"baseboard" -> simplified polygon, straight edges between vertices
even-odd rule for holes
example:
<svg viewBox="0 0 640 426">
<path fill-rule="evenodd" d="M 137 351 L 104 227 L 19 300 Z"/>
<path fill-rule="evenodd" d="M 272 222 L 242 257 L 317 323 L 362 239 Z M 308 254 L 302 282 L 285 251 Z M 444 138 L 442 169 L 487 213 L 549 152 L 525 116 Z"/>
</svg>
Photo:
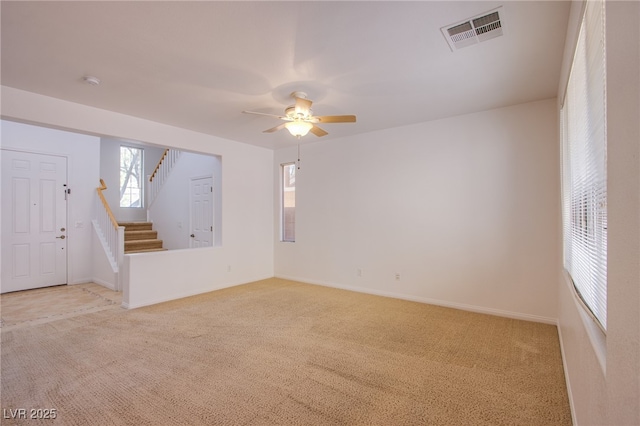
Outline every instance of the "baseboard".
<svg viewBox="0 0 640 426">
<path fill-rule="evenodd" d="M 571 384 L 570 383 L 570 377 L 568 373 L 568 366 L 566 360 L 565 352 L 564 347 L 564 342 L 560 325 L 558 322 L 557 328 L 560 346 L 562 361 L 563 365 L 563 369 L 570 407 L 570 410 L 572 418 L 572 424 L 576 424 L 576 414 L 575 410 Z"/>
<path fill-rule="evenodd" d="M 81 279 L 76 279 L 68 282 L 67 285 L 74 285 L 85 284 L 95 282 L 92 278 L 79 278 Z"/>
<path fill-rule="evenodd" d="M 308 284 L 317 285 L 345 290 L 387 297 L 446 307 L 479 313 L 554 325 L 558 325 L 557 319 L 553 318 L 521 313 L 478 306 L 445 301 L 400 293 L 371 289 L 363 287 L 344 285 L 318 280 L 312 280 L 304 278 L 284 275 L 274 275 L 274 277 Z M 130 304 L 123 301 L 122 306 L 128 309 L 132 309 L 166 302 L 231 287 L 241 285 L 261 280 L 258 279 L 247 282 L 219 285 L 214 287 L 175 294 L 170 296 L 145 300 L 141 302 Z M 271 278 L 266 276 L 264 279 Z"/>
<path fill-rule="evenodd" d="M 130 304 L 123 300 L 121 306 L 127 309 L 134 309 L 143 307 L 185 298 L 227 288 L 238 286 L 265 279 L 272 278 L 270 277 L 263 278 L 260 278 L 246 282 L 234 283 L 227 283 L 204 289 L 200 289 L 174 294 L 169 296 L 152 299 L 148 299 L 140 302 Z"/>
<path fill-rule="evenodd" d="M 117 290 L 113 284 L 103 280 L 94 278 L 92 281 L 92 282 L 100 285 L 114 291 L 118 291 Z"/>
<path fill-rule="evenodd" d="M 144 300 L 136 303 L 130 304 L 123 301 L 122 306 L 128 309 L 134 309 L 142 307 L 148 306 L 180 299 L 197 295 L 233 286 L 231 285 L 229 286 L 225 286 L 213 288 L 201 289 L 196 290 L 192 291 L 179 293 L 164 297 L 157 298 Z"/>
<path fill-rule="evenodd" d="M 541 323 L 549 324 L 557 326 L 557 319 L 553 318 L 521 313 L 478 306 L 457 303 L 399 293 L 378 290 L 361 287 L 344 285 L 328 282 L 308 279 L 283 275 L 276 275 L 275 278 L 283 279 L 305 283 L 369 294 L 423 303 L 468 311 L 473 312 L 498 316 Z"/>
</svg>

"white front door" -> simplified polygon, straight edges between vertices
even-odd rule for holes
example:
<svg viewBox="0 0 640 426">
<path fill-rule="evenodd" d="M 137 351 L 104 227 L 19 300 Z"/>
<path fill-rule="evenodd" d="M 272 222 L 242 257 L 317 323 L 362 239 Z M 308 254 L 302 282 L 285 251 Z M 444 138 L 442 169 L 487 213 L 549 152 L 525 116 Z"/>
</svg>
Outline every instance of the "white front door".
<svg viewBox="0 0 640 426">
<path fill-rule="evenodd" d="M 67 163 L 64 157 L 5 150 L 1 150 L 2 168 L 1 203 L 2 207 L 1 232 L 2 265 L 0 293 L 64 284 L 67 284 L 67 216 L 66 193 Z"/>
<path fill-rule="evenodd" d="M 205 177 L 203 178 L 192 178 L 190 185 L 190 227 L 191 231 L 190 238 L 190 247 L 195 248 L 213 246 L 213 194 L 212 177 Z"/>
</svg>

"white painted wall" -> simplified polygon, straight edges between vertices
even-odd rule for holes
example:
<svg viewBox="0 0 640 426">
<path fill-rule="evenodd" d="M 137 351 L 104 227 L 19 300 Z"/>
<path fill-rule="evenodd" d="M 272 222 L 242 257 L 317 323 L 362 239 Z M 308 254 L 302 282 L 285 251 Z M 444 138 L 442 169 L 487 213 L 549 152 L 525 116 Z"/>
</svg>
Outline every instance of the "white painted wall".
<svg viewBox="0 0 640 426">
<path fill-rule="evenodd" d="M 227 273 L 227 263 L 222 248 L 218 247 L 208 248 L 175 250 L 152 253 L 145 253 L 125 255 L 124 266 L 125 275 L 130 281 L 124 283 L 123 299 L 125 307 L 132 308 L 153 304 L 215 290 L 229 286 L 229 281 L 210 279 L 223 273 L 232 275 L 234 271 Z"/>
<path fill-rule="evenodd" d="M 114 271 L 114 268 L 106 254 L 107 241 L 102 241 L 97 229 L 97 221 L 95 221 L 95 225 L 92 226 L 93 231 L 92 236 L 92 252 L 90 261 L 92 266 L 92 281 L 113 290 L 117 290 L 118 286 L 118 273 Z"/>
<path fill-rule="evenodd" d="M 146 199 L 147 196 L 146 187 L 144 192 L 145 200 L 145 205 L 141 208 L 121 208 L 119 205 L 119 196 L 120 178 L 119 174 L 120 150 L 121 145 L 131 146 L 143 148 L 143 160 L 144 176 L 150 175 L 153 171 L 164 152 L 165 148 L 146 144 L 141 144 L 134 141 L 126 141 L 107 137 L 101 138 L 100 157 L 100 176 L 104 181 L 108 189 L 103 192 L 116 218 L 119 222 L 132 221 L 147 221 L 147 211 L 146 207 L 148 203 Z"/>
<path fill-rule="evenodd" d="M 192 178 L 204 177 L 209 176 L 213 178 L 214 198 L 214 229 L 219 231 L 214 236 L 214 245 L 221 245 L 221 192 L 222 188 L 221 183 L 222 178 L 220 157 L 214 156 L 197 154 L 183 151 L 149 211 L 149 218 L 154 224 L 154 229 L 159 232 L 158 237 L 163 240 L 163 246 L 170 250 L 190 248 L 190 235 L 192 231 L 190 227 L 190 182 Z"/>
<path fill-rule="evenodd" d="M 67 241 L 68 257 L 67 284 L 75 284 L 88 282 L 92 280 L 91 254 L 92 250 L 92 213 L 95 190 L 98 185 L 99 153 L 99 138 L 80 134 L 24 124 L 4 120 L 0 122 L 1 134 L 0 148 L 38 153 L 63 156 L 67 157 L 68 183 L 71 193 L 68 199 Z"/>
<path fill-rule="evenodd" d="M 607 110 L 608 188 L 608 329 L 604 340 L 604 370 L 600 364 L 589 335 L 588 321 L 583 320 L 581 309 L 576 302 L 565 274 L 559 273 L 559 324 L 567 379 L 575 423 L 579 425 L 640 425 L 640 152 L 640 33 L 638 27 L 640 20 L 640 2 L 607 1 L 606 6 Z M 565 65 L 570 62 L 577 32 L 582 1 L 573 4 L 565 54 Z M 562 74 L 565 82 L 569 71 L 566 65 Z M 559 93 L 564 93 L 564 85 L 560 86 Z"/>
<path fill-rule="evenodd" d="M 222 156 L 222 233 L 224 237 L 223 246 L 211 249 L 167 251 L 157 256 L 140 254 L 127 256 L 127 267 L 133 272 L 127 288 L 123 292 L 124 302 L 131 306 L 139 306 L 184 295 L 245 283 L 273 276 L 273 182 L 265 177 L 271 175 L 273 167 L 273 151 L 134 117 L 82 105 L 2 86 L 2 116 L 84 133 L 135 141 Z M 90 232 L 89 220 L 85 229 Z M 98 162 L 92 169 L 98 170 Z"/>
<path fill-rule="evenodd" d="M 312 143 L 312 136 L 304 140 L 301 150 L 301 168 L 296 175 L 296 243 L 275 242 L 275 274 L 281 277 L 493 313 L 556 323 L 556 272 L 559 266 L 559 152 L 557 144 L 556 101 L 552 99 L 346 138 Z M 276 151 L 274 182 L 278 182 L 279 164 L 296 160 L 296 147 Z M 279 239 L 279 196 L 276 192 L 274 238 Z"/>
</svg>

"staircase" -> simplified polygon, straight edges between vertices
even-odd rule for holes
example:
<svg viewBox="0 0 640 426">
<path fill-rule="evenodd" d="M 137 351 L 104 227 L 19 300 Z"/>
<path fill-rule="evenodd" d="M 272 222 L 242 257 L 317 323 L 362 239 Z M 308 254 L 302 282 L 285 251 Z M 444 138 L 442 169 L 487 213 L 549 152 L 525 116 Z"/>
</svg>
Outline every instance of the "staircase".
<svg viewBox="0 0 640 426">
<path fill-rule="evenodd" d="M 125 227 L 124 234 L 124 254 L 160 251 L 168 250 L 163 247 L 163 242 L 157 238 L 157 231 L 154 231 L 151 222 L 120 222 L 119 225 Z"/>
</svg>

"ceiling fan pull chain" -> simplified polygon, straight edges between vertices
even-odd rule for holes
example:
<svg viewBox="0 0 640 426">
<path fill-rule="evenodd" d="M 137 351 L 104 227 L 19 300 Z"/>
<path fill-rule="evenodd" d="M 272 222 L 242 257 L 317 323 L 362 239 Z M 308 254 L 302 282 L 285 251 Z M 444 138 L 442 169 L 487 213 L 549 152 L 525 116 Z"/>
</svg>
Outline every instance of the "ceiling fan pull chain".
<svg viewBox="0 0 640 426">
<path fill-rule="evenodd" d="M 297 159 L 297 168 L 299 171 L 300 167 L 300 145 L 298 142 L 297 148 L 298 152 Z M 298 141 L 300 140 L 300 136 L 298 136 Z"/>
</svg>

